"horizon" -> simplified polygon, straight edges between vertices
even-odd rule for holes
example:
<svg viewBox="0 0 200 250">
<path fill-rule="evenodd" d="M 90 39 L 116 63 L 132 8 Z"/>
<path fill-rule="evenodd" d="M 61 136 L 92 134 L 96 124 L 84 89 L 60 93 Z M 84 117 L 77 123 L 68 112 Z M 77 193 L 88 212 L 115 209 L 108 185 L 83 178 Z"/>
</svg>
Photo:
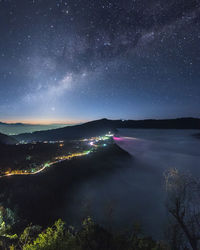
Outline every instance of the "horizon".
<svg viewBox="0 0 200 250">
<path fill-rule="evenodd" d="M 0 122 L 7 124 L 15 124 L 19 123 L 27 125 L 73 125 L 78 124 L 83 122 L 79 122 L 65 121 L 43 121 L 27 120 L 0 120 Z"/>
<path fill-rule="evenodd" d="M 19 121 L 13 120 L 6 121 L 4 120 L 0 120 L 0 123 L 4 123 L 9 125 L 21 123 L 21 124 L 30 125 L 66 125 L 70 126 L 77 125 L 89 122 L 105 119 L 110 120 L 120 120 L 124 121 L 131 120 L 137 121 L 154 120 L 166 120 L 183 119 L 200 119 L 200 115 L 199 117 L 192 117 L 184 116 L 186 117 L 182 117 L 164 118 L 153 118 L 135 119 L 111 119 L 104 117 L 92 120 L 82 121 L 73 122 L 71 121 L 48 121 L 50 122 L 44 121 L 36 121 L 30 120 L 32 121 L 22 120 L 17 120 Z"/>
</svg>

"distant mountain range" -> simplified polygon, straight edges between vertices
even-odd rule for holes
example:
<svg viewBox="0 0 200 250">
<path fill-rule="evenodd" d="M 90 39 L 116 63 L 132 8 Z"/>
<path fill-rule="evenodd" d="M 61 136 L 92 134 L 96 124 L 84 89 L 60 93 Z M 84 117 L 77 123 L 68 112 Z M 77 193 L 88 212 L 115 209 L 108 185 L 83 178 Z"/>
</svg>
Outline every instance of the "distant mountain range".
<svg viewBox="0 0 200 250">
<path fill-rule="evenodd" d="M 0 122 L 0 125 L 13 126 L 22 126 L 27 125 L 29 124 L 19 123 L 10 123 Z"/>
<path fill-rule="evenodd" d="M 118 128 L 136 128 L 153 129 L 151 128 L 160 129 L 200 129 L 200 119 L 196 118 L 180 118 L 176 119 L 154 120 L 113 120 L 109 120 L 104 118 L 104 119 L 97 120 L 89 122 L 79 125 L 72 126 L 49 130 L 30 133 L 26 133 L 14 136 L 17 140 L 32 141 L 38 141 L 63 140 L 76 139 L 94 136 L 102 135 L 110 131 L 116 133 Z"/>
<path fill-rule="evenodd" d="M 48 124 L 50 125 L 35 124 L 17 123 L 12 123 L 0 122 L 0 133 L 6 134 L 9 135 L 15 135 L 25 133 L 31 133 L 35 131 L 39 131 L 53 129 L 64 127 L 68 125 L 69 124 L 63 125 L 65 124 Z M 70 123 L 69 125 L 71 125 Z"/>
<path fill-rule="evenodd" d="M 0 133 L 0 144 L 13 145 L 17 143 L 17 140 L 11 136 L 3 135 L 5 134 Z"/>
</svg>

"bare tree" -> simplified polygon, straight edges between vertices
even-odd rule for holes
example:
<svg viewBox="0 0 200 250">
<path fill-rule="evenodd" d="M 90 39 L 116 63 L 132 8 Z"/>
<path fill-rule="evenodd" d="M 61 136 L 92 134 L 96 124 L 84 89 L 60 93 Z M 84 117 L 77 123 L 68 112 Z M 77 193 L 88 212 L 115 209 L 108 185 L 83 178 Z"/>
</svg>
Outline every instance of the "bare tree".
<svg viewBox="0 0 200 250">
<path fill-rule="evenodd" d="M 174 249 L 189 249 L 190 247 L 194 250 L 200 249 L 200 182 L 191 176 L 183 173 L 179 173 L 177 169 L 172 169 L 165 174 L 165 178 L 167 194 L 167 209 L 174 219 L 175 223 L 171 232 L 172 240 L 176 246 Z"/>
</svg>

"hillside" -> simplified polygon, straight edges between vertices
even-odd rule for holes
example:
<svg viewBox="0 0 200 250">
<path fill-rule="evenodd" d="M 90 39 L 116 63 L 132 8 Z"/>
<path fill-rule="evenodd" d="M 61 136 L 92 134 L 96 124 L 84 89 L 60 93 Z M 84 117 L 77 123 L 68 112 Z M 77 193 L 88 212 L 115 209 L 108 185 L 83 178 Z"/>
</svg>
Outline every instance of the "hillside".
<svg viewBox="0 0 200 250">
<path fill-rule="evenodd" d="M 31 141 L 36 140 L 36 141 L 53 140 L 63 140 L 76 139 L 100 135 L 107 133 L 109 131 L 115 132 L 117 127 L 120 125 L 120 120 L 119 123 L 115 121 L 114 122 L 106 119 L 101 119 L 103 120 L 99 120 L 86 123 L 79 125 L 50 130 L 44 131 L 40 131 L 32 133 L 28 133 L 22 134 L 15 136 L 16 139 L 21 140 Z"/>
<path fill-rule="evenodd" d="M 0 134 L 0 144 L 13 145 L 17 143 L 17 140 L 14 138 L 10 136 L 5 135 L 1 133 Z"/>
<path fill-rule="evenodd" d="M 107 133 L 110 131 L 114 133 L 117 131 L 117 128 L 143 128 L 148 129 L 152 128 L 163 129 L 200 129 L 200 119 L 196 118 L 178 118 L 180 119 L 157 120 L 114 120 L 102 119 L 85 123 L 84 124 L 67 127 L 50 130 L 44 131 L 40 131 L 32 133 L 26 133 L 15 136 L 17 140 L 35 141 L 54 140 L 60 140 L 77 139 L 81 138 L 101 135 Z"/>
</svg>

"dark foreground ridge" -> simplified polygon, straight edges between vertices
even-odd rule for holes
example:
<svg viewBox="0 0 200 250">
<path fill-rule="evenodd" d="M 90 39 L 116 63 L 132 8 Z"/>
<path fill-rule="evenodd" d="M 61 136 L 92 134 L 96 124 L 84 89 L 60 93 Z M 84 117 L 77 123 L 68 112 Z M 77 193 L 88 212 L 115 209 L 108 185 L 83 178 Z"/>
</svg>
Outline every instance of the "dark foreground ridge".
<svg viewBox="0 0 200 250">
<path fill-rule="evenodd" d="M 5 145 L 3 144 L 9 145 L 13 145 L 17 143 L 17 140 L 11 136 L 10 136 L 0 133 L 0 145 Z"/>
<path fill-rule="evenodd" d="M 47 226 L 59 218 L 65 219 L 69 222 L 70 217 L 65 218 L 67 212 L 67 208 L 74 193 L 74 190 L 82 183 L 84 183 L 93 178 L 102 178 L 111 174 L 121 168 L 121 162 L 123 162 L 125 166 L 129 166 L 132 158 L 128 153 L 113 143 L 107 147 L 103 147 L 92 154 L 59 163 L 56 166 L 41 174 L 32 176 L 19 176 L 7 178 L 2 178 L 0 183 L 1 197 L 3 202 L 0 205 L 11 208 L 12 211 L 15 211 L 17 203 L 17 214 L 21 220 L 21 224 L 24 219 L 26 225 L 30 223 Z"/>
<path fill-rule="evenodd" d="M 140 128 L 149 129 L 153 128 L 160 129 L 200 129 L 200 119 L 196 118 L 180 118 L 176 119 L 156 120 L 114 120 L 102 119 L 85 123 L 80 125 L 70 126 L 51 130 L 34 132 L 35 133 L 29 133 L 21 134 L 14 137 L 18 140 L 32 141 L 57 140 L 62 140 L 77 139 L 86 137 L 90 137 L 104 134 L 110 131 L 115 133 L 117 130 L 117 128 Z"/>
</svg>

